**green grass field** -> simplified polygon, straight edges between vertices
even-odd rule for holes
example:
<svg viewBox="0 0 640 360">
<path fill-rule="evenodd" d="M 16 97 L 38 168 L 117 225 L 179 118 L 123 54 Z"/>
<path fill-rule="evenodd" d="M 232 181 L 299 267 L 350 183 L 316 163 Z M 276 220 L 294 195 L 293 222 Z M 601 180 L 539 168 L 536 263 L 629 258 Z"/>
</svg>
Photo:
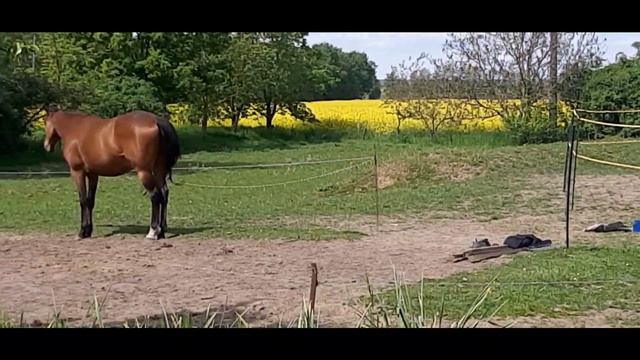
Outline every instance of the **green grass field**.
<svg viewBox="0 0 640 360">
<path fill-rule="evenodd" d="M 379 307 L 396 308 L 401 301 L 405 301 L 406 312 L 413 316 L 421 311 L 431 319 L 444 303 L 444 318 L 455 319 L 463 316 L 485 286 L 490 285 L 489 295 L 477 309 L 477 314 L 487 314 L 499 308 L 496 317 L 507 319 L 518 317 L 535 316 L 562 317 L 580 315 L 589 310 L 600 311 L 611 308 L 634 311 L 640 310 L 637 294 L 640 289 L 638 261 L 640 249 L 628 242 L 612 247 L 600 247 L 578 246 L 567 250 L 563 249 L 529 253 L 517 256 L 508 263 L 482 271 L 466 272 L 438 280 L 426 280 L 422 283 L 400 286 L 404 300 L 399 300 L 396 290 L 385 291 L 373 301 Z"/>
<path fill-rule="evenodd" d="M 480 218 L 500 219 L 525 211 L 548 212 L 549 184 L 538 184 L 547 190 L 525 198 L 517 195 L 522 190 L 535 191 L 527 181 L 533 175 L 563 174 L 564 144 L 510 147 L 506 136 L 494 133 L 444 135 L 436 139 L 415 135 L 369 137 L 365 134 L 329 132 L 299 133 L 292 130 L 277 130 L 271 133 L 262 129 L 246 129 L 237 134 L 216 129 L 203 136 L 198 129 L 183 129 L 180 134 L 185 154 L 179 165 L 229 166 L 324 160 L 372 156 L 375 143 L 380 161 L 380 175 L 392 178 L 393 185 L 380 191 L 382 214 L 386 216 L 421 214 L 427 212 L 461 212 Z M 320 239 L 340 237 L 357 237 L 357 233 L 330 228 L 310 221 L 315 216 L 330 216 L 345 220 L 357 215 L 372 215 L 376 212 L 372 162 L 355 162 L 257 169 L 232 169 L 205 171 L 176 171 L 171 188 L 169 218 L 171 232 L 185 235 L 269 238 Z M 41 176 L 19 177 L 0 174 L 0 231 L 19 232 L 44 231 L 58 233 L 74 233 L 78 224 L 79 208 L 74 187 L 68 176 L 46 177 Z M 143 233 L 148 225 L 150 206 L 135 176 L 100 179 L 94 218 L 97 236 L 116 232 Z M 0 170 L 65 170 L 59 154 L 43 154 L 40 143 L 36 141 L 20 155 L 0 157 Z M 353 169 L 313 180 L 266 188 L 212 188 L 188 186 L 184 183 L 211 186 L 250 186 L 299 181 L 359 164 Z M 625 154 L 625 161 L 640 163 L 640 153 L 624 152 L 625 148 L 633 149 L 633 144 L 618 146 L 615 153 L 592 146 L 589 153 L 611 158 Z M 618 170 L 583 162 L 579 168 L 579 173 L 610 173 Z"/>
</svg>

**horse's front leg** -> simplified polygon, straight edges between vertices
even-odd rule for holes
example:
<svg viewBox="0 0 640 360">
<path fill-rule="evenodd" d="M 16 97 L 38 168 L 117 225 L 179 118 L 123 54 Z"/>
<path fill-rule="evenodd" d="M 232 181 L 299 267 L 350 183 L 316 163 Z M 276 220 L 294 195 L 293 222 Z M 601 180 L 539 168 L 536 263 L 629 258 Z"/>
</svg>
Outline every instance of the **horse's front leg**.
<svg viewBox="0 0 640 360">
<path fill-rule="evenodd" d="M 76 238 L 79 239 L 90 237 L 91 233 L 88 226 L 89 216 L 88 217 L 87 194 L 87 189 L 85 175 L 83 171 L 71 170 L 71 176 L 76 186 L 79 198 L 80 210 L 80 230 Z"/>
<path fill-rule="evenodd" d="M 98 176 L 94 174 L 87 174 L 88 184 L 88 188 L 86 200 L 86 216 L 85 223 L 86 221 L 85 229 L 85 233 L 88 237 L 92 236 L 93 226 L 93 222 L 92 215 L 95 204 L 95 201 L 98 183 Z"/>
</svg>

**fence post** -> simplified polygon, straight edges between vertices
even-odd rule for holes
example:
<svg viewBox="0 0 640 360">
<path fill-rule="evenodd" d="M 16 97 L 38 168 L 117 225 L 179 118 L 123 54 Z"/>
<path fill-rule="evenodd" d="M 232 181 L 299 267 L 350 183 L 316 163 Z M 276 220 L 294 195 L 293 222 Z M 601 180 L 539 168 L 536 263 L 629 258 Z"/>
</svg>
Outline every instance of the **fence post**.
<svg viewBox="0 0 640 360">
<path fill-rule="evenodd" d="M 374 158 L 373 156 L 374 164 L 374 179 L 375 191 L 376 213 L 376 232 L 380 231 L 379 230 L 380 222 L 380 213 L 379 190 L 379 182 L 378 167 L 377 148 L 375 142 L 374 145 Z"/>
<path fill-rule="evenodd" d="M 574 124 L 574 133 L 575 149 L 572 153 L 574 158 L 573 163 L 572 179 L 571 190 L 571 210 L 572 212 L 574 207 L 575 193 L 576 172 L 577 166 L 578 158 L 579 136 L 578 123 Z"/>
<path fill-rule="evenodd" d="M 565 242 L 566 248 L 569 248 L 570 234 L 570 209 L 572 193 L 572 173 L 574 168 L 573 164 L 574 156 L 574 149 L 575 127 L 574 123 L 575 115 L 575 111 L 569 124 L 568 133 L 568 141 L 567 145 L 568 147 L 567 155 L 568 155 L 566 167 L 565 178 L 565 225 Z"/>
<path fill-rule="evenodd" d="M 317 288 L 318 284 L 317 275 L 318 277 L 318 271 L 316 263 L 311 263 L 311 274 L 310 295 L 310 299 L 309 297 L 310 305 L 310 312 L 312 317 L 315 312 L 316 289 Z"/>
</svg>

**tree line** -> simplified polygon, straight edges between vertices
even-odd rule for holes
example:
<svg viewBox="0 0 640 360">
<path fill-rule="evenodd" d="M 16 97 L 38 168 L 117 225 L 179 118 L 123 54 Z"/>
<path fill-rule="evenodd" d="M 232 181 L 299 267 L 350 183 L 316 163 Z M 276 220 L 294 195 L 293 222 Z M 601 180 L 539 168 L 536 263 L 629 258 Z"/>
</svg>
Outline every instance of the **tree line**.
<svg viewBox="0 0 640 360">
<path fill-rule="evenodd" d="M 520 143 L 555 141 L 565 136 L 559 124 L 567 118 L 554 116 L 554 105 L 558 100 L 575 108 L 606 110 L 640 108 L 640 56 L 618 56 L 613 64 L 603 66 L 601 40 L 592 33 L 452 33 L 443 46 L 444 58 L 435 59 L 426 55 L 395 66 L 387 76 L 382 90 L 375 77 L 375 64 L 362 52 L 346 52 L 327 43 L 308 46 L 305 33 L 98 33 L 0 33 L 0 150 L 15 148 L 44 105 L 52 103 L 105 117 L 140 108 L 166 115 L 168 104 L 186 104 L 186 119 L 206 129 L 208 119 L 230 119 L 236 129 L 241 118 L 251 115 L 262 117 L 266 127 L 272 127 L 274 115 L 286 112 L 303 121 L 314 121 L 313 115 L 305 105 L 306 101 L 375 98 L 383 97 L 385 106 L 397 115 L 399 132 L 402 121 L 409 118 L 422 120 L 432 136 L 444 126 L 460 123 L 463 119 L 499 116 Z M 604 121 L 640 124 L 640 114 L 597 115 Z M 631 44 L 640 52 L 640 43 Z"/>
<path fill-rule="evenodd" d="M 385 105 L 398 116 L 398 132 L 403 119 L 415 119 L 422 120 L 431 134 L 435 134 L 441 127 L 458 124 L 465 119 L 477 119 L 499 116 L 508 130 L 518 137 L 517 142 L 557 141 L 564 135 L 558 124 L 556 111 L 557 99 L 574 106 L 585 102 L 588 95 L 582 90 L 591 89 L 589 82 L 596 78 L 602 63 L 601 40 L 593 33 L 553 33 L 513 32 L 509 33 L 462 33 L 450 34 L 443 45 L 444 58 L 432 58 L 425 54 L 416 59 L 393 67 L 385 80 Z M 598 108 L 603 104 L 591 104 Z"/>
<path fill-rule="evenodd" d="M 620 52 L 613 63 L 604 66 L 602 42 L 594 33 L 523 33 L 467 33 L 451 34 L 443 46 L 444 58 L 434 59 L 425 54 L 416 59 L 404 62 L 393 68 L 384 81 L 385 106 L 397 115 L 399 132 L 401 122 L 407 119 L 422 120 L 431 136 L 446 125 L 456 126 L 465 119 L 480 119 L 499 115 L 518 143 L 528 143 L 558 141 L 566 136 L 562 123 L 568 121 L 568 116 L 559 116 L 555 113 L 559 100 L 574 109 L 611 110 L 640 109 L 640 41 L 629 45 L 637 50 L 635 55 L 627 56 Z M 640 113 L 605 113 L 583 115 L 604 122 L 640 125 Z M 604 134 L 639 135 L 640 131 L 589 125 L 584 125 L 584 135 L 597 136 Z"/>
<path fill-rule="evenodd" d="M 298 32 L 226 33 L 124 33 L 82 32 L 78 33 L 1 33 L 0 39 L 0 147 L 13 147 L 21 134 L 28 131 L 37 111 L 48 104 L 57 104 L 68 109 L 74 109 L 104 117 L 111 117 L 130 110 L 141 109 L 167 115 L 167 106 L 171 104 L 187 104 L 187 120 L 206 128 L 208 119 L 231 119 L 233 128 L 238 128 L 240 118 L 250 115 L 262 116 L 266 127 L 272 127 L 274 115 L 285 112 L 303 121 L 313 121 L 313 115 L 304 105 L 304 101 L 325 100 L 339 100 L 380 97 L 380 88 L 375 76 L 376 65 L 362 52 L 347 52 L 326 43 L 309 46 L 306 41 L 307 33 Z"/>
</svg>

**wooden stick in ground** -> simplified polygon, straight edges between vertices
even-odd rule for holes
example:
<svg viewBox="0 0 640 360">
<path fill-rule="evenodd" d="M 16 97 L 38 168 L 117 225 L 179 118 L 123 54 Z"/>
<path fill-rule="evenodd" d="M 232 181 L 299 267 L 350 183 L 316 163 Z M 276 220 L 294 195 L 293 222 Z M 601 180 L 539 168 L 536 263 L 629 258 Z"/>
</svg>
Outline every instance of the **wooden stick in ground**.
<svg viewBox="0 0 640 360">
<path fill-rule="evenodd" d="M 317 265 L 315 263 L 311 263 L 311 275 L 310 296 L 310 307 L 311 313 L 314 313 L 315 304 L 316 296 L 316 290 L 318 283 L 317 277 L 318 273 Z"/>
<path fill-rule="evenodd" d="M 379 230 L 380 222 L 380 213 L 379 190 L 379 185 L 378 164 L 377 149 L 375 143 L 374 145 L 374 180 L 375 190 L 376 212 L 376 232 L 380 231 Z"/>
</svg>

